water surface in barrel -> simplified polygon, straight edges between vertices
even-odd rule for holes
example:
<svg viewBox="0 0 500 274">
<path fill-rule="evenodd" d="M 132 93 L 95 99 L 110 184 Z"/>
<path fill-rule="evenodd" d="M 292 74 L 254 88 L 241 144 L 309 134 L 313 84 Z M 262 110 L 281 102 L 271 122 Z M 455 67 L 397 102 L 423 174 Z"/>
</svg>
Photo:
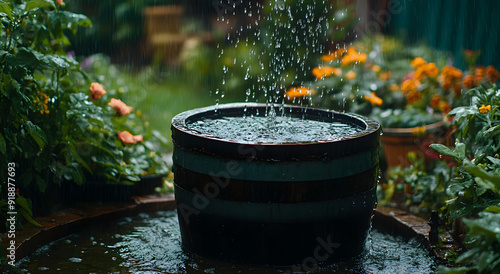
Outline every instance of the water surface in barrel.
<svg viewBox="0 0 500 274">
<path fill-rule="evenodd" d="M 201 119 L 188 124 L 189 128 L 197 131 L 204 135 L 229 141 L 245 143 L 263 143 L 276 144 L 293 143 L 312 142 L 333 141 L 345 139 L 354 136 L 363 130 L 362 126 L 346 123 L 343 121 L 319 121 L 307 119 L 303 119 L 298 117 L 272 116 L 263 117 L 257 116 L 248 116 L 244 117 L 225 117 L 213 119 Z"/>
</svg>

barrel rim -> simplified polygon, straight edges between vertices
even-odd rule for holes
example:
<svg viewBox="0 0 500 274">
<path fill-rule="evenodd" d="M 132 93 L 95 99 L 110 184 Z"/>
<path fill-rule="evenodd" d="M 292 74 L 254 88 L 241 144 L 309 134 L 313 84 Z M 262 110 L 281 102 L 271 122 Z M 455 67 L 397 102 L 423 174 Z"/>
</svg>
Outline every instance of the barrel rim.
<svg viewBox="0 0 500 274">
<path fill-rule="evenodd" d="M 302 146 L 318 144 L 337 143 L 342 141 L 346 141 L 369 135 L 381 130 L 380 124 L 374 120 L 354 113 L 344 113 L 331 110 L 311 107 L 304 107 L 286 104 L 282 106 L 293 110 L 304 109 L 307 111 L 317 111 L 335 115 L 343 116 L 351 121 L 356 121 L 358 125 L 365 126 L 364 130 L 353 136 L 337 140 L 308 142 L 286 143 L 253 143 L 232 141 L 210 136 L 203 135 L 199 132 L 188 127 L 187 122 L 190 117 L 196 116 L 211 112 L 215 113 L 222 110 L 234 109 L 255 108 L 270 107 L 270 104 L 260 103 L 229 103 L 227 104 L 223 104 L 193 109 L 191 110 L 185 111 L 173 117 L 171 123 L 172 127 L 184 133 L 204 139 L 213 140 L 220 142 L 232 144 L 250 145 L 267 146 Z M 275 108 L 281 107 L 281 105 L 274 105 Z"/>
</svg>

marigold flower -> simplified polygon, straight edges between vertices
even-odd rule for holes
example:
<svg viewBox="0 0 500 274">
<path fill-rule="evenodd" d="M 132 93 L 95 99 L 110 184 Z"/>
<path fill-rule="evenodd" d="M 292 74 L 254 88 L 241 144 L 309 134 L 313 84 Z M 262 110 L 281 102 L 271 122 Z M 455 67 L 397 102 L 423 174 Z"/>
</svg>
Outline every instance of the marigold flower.
<svg viewBox="0 0 500 274">
<path fill-rule="evenodd" d="M 411 65 L 416 69 L 421 66 L 427 64 L 427 63 L 424 59 L 420 57 L 417 57 L 411 61 Z"/>
<path fill-rule="evenodd" d="M 412 129 L 412 134 L 415 136 L 420 136 L 425 134 L 426 130 L 424 126 L 419 126 L 421 127 L 416 127 Z"/>
<path fill-rule="evenodd" d="M 118 114 L 122 115 L 126 115 L 130 113 L 133 109 L 133 107 L 128 106 L 119 99 L 116 99 L 112 98 L 110 102 L 107 104 L 116 110 Z"/>
<path fill-rule="evenodd" d="M 476 78 L 472 75 L 468 75 L 464 77 L 463 81 L 463 85 L 468 89 L 470 89 L 476 86 L 475 79 Z"/>
<path fill-rule="evenodd" d="M 343 48 L 339 48 L 334 52 L 327 55 L 325 55 L 321 56 L 321 60 L 324 62 L 331 62 L 331 61 L 339 59 L 342 55 L 343 53 L 347 52 L 347 49 Z"/>
<path fill-rule="evenodd" d="M 394 92 L 398 90 L 399 89 L 399 85 L 395 84 L 393 84 L 389 86 L 389 89 Z"/>
<path fill-rule="evenodd" d="M 450 66 L 446 65 L 443 69 L 442 72 L 442 76 L 446 79 L 448 79 L 452 81 L 454 80 L 458 80 L 462 78 L 462 72 L 460 69 Z"/>
<path fill-rule="evenodd" d="M 91 92 L 91 100 L 98 99 L 99 99 L 104 95 L 107 93 L 103 88 L 104 87 L 100 84 L 96 82 L 92 82 L 89 89 Z"/>
<path fill-rule="evenodd" d="M 406 96 L 408 104 L 412 104 L 418 101 L 422 98 L 422 94 L 416 90 L 412 90 L 414 91 L 410 91 Z"/>
<path fill-rule="evenodd" d="M 347 50 L 347 53 L 342 57 L 341 61 L 341 65 L 344 66 L 350 65 L 352 63 L 356 63 L 356 62 L 360 63 L 364 63 L 366 61 L 367 57 L 368 56 L 364 53 L 358 53 L 355 48 L 351 47 L 350 46 Z"/>
<path fill-rule="evenodd" d="M 454 83 L 450 80 L 451 79 L 445 78 L 441 84 L 442 88 L 446 91 L 449 91 L 453 84 Z"/>
<path fill-rule="evenodd" d="M 384 81 L 388 80 L 391 76 L 391 72 L 389 71 L 385 71 L 387 72 L 383 72 L 380 76 L 380 79 Z"/>
<path fill-rule="evenodd" d="M 487 112 L 491 111 L 491 105 L 489 105 L 485 106 L 484 103 L 482 106 L 478 108 L 481 114 L 482 113 L 489 113 Z"/>
<path fill-rule="evenodd" d="M 483 65 L 476 67 L 475 70 L 475 78 L 477 82 L 479 82 L 483 80 L 484 78 L 485 73 L 485 69 Z"/>
<path fill-rule="evenodd" d="M 377 73 L 381 71 L 381 67 L 377 65 L 373 65 L 371 68 L 371 70 Z"/>
<path fill-rule="evenodd" d="M 341 75 L 342 71 L 340 68 L 335 68 L 327 66 L 323 66 L 325 67 L 317 67 L 312 70 L 312 74 L 319 80 L 325 78 L 323 77 L 328 77 L 333 75 L 337 75 L 337 76 Z"/>
<path fill-rule="evenodd" d="M 286 96 L 288 100 L 292 100 L 295 98 L 299 97 L 303 97 L 310 96 L 316 93 L 316 90 L 308 88 L 309 87 L 292 87 L 286 92 Z"/>
<path fill-rule="evenodd" d="M 441 101 L 439 104 L 439 110 L 440 110 L 442 114 L 446 115 L 450 112 L 452 108 L 451 108 L 450 104 L 444 101 Z"/>
<path fill-rule="evenodd" d="M 364 96 L 364 99 L 371 103 L 373 105 L 382 105 L 383 101 L 382 99 L 377 96 L 375 92 L 371 92 L 371 95 L 369 96 Z"/>
<path fill-rule="evenodd" d="M 439 106 L 442 98 L 441 97 L 439 94 L 434 94 L 431 99 L 430 104 L 430 105 L 433 109 L 437 109 Z"/>
<path fill-rule="evenodd" d="M 410 79 L 406 80 L 402 83 L 402 87 L 401 88 L 404 93 L 407 93 L 412 91 L 416 91 L 420 86 L 420 82 L 414 79 Z"/>
<path fill-rule="evenodd" d="M 355 79 L 356 77 L 356 73 L 353 71 L 351 70 L 344 75 L 345 79 L 350 81 L 351 80 Z"/>
<path fill-rule="evenodd" d="M 486 68 L 486 74 L 487 78 L 493 83 L 496 83 L 499 79 L 500 76 L 498 71 L 491 65 Z"/>
<path fill-rule="evenodd" d="M 415 79 L 421 81 L 424 77 L 428 76 L 429 77 L 434 77 L 438 76 L 439 72 L 439 70 L 436 66 L 435 63 L 427 63 L 429 64 L 425 64 L 418 67 L 416 72 L 415 73 Z"/>
</svg>

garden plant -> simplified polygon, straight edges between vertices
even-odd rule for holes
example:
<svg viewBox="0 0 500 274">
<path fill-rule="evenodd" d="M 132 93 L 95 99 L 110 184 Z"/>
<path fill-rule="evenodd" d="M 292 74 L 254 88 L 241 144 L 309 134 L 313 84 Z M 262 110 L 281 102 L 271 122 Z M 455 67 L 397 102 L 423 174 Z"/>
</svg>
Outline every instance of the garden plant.
<svg viewBox="0 0 500 274">
<path fill-rule="evenodd" d="M 67 184 L 83 185 L 90 180 L 99 180 L 105 183 L 131 184 L 140 180 L 140 176 L 167 172 L 166 165 L 158 153 L 165 144 L 166 140 L 146 126 L 140 118 L 140 113 L 119 99 L 121 87 L 113 85 L 112 81 L 84 71 L 77 60 L 64 50 L 70 45 L 66 34 L 75 34 L 80 27 L 90 27 L 92 22 L 85 16 L 64 10 L 64 2 L 44 0 L 28 1 L 12 0 L 0 2 L 1 29 L 0 52 L 0 102 L 3 118 L 0 123 L 0 165 L 15 167 L 15 171 L 4 169 L 2 173 L 2 219 L 7 215 L 7 177 L 15 179 L 16 203 L 22 216 L 33 223 L 31 216 L 35 208 L 31 208 L 30 195 L 43 195 L 49 189 L 63 187 Z"/>
</svg>

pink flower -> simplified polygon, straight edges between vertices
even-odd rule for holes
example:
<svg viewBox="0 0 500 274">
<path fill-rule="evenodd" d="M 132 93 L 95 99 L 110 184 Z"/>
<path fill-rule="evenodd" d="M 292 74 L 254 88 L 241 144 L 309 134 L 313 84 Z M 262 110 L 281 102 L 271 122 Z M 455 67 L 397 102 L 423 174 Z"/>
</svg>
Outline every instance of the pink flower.
<svg viewBox="0 0 500 274">
<path fill-rule="evenodd" d="M 123 132 L 118 132 L 118 138 L 125 144 L 135 144 L 139 142 L 143 142 L 143 136 L 141 135 L 132 135 L 130 132 L 126 131 L 121 131 Z"/>
<path fill-rule="evenodd" d="M 89 88 L 91 92 L 91 99 L 92 101 L 95 99 L 99 99 L 104 95 L 107 93 L 103 88 L 103 87 L 101 84 L 94 82 L 92 84 L 91 82 L 90 88 Z"/>
<path fill-rule="evenodd" d="M 132 112 L 133 108 L 129 106 L 128 106 L 119 99 L 116 99 L 112 98 L 110 102 L 110 103 L 107 104 L 116 110 L 118 114 L 122 115 L 126 115 Z"/>
<path fill-rule="evenodd" d="M 143 142 L 143 136 L 141 135 L 137 135 L 133 136 L 133 138 L 136 143 L 141 142 Z"/>
</svg>

